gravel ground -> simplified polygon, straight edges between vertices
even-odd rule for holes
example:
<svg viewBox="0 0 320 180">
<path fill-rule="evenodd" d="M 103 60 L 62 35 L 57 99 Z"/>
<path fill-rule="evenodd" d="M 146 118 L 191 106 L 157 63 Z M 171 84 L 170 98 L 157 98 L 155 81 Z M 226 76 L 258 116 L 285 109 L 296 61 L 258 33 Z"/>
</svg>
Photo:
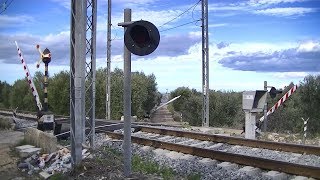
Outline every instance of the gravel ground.
<svg viewBox="0 0 320 180">
<path fill-rule="evenodd" d="M 182 176 L 194 174 L 199 174 L 203 180 L 216 179 L 241 179 L 245 180 L 250 179 L 268 179 L 261 176 L 249 176 L 243 173 L 237 171 L 229 170 L 224 169 L 213 164 L 217 163 L 216 161 L 205 158 L 196 157 L 191 155 L 185 155 L 185 158 L 182 153 L 172 153 L 171 157 L 164 154 L 170 152 L 170 151 L 160 149 L 156 149 L 147 146 L 143 146 L 133 143 L 132 150 L 133 154 L 138 155 L 146 159 L 151 159 L 156 162 L 160 165 L 173 168 L 176 172 Z M 122 141 L 109 139 L 104 141 L 103 145 L 109 147 L 117 149 L 122 151 Z M 179 155 L 182 158 L 178 158 Z"/>
<path fill-rule="evenodd" d="M 196 174 L 200 174 L 202 179 L 269 179 L 271 178 L 264 175 L 269 171 L 262 170 L 260 169 L 258 174 L 251 176 L 237 170 L 245 166 L 237 165 L 231 169 L 227 170 L 216 164 L 222 163 L 215 160 L 188 155 L 181 153 L 144 146 L 133 143 L 132 148 L 132 153 L 147 159 L 151 159 L 161 165 L 165 166 L 169 166 L 175 170 L 179 175 Z M 304 165 L 310 165 L 320 167 L 320 157 L 315 155 L 310 155 L 287 152 L 283 152 L 264 149 L 254 148 L 243 146 L 232 145 L 198 140 L 181 137 L 166 136 L 157 134 L 142 132 L 131 133 L 133 136 L 142 137 L 146 137 L 153 139 L 161 140 L 167 142 L 178 143 L 188 145 L 194 145 L 198 147 L 214 149 L 226 152 L 234 153 L 277 160 L 291 162 Z M 118 140 L 106 139 L 102 140 L 103 136 L 97 139 L 100 145 L 115 148 L 122 151 L 122 141 Z M 297 176 L 281 173 L 280 179 L 292 179 L 297 177 Z M 178 129 L 169 126 L 168 129 Z M 298 178 L 307 179 L 307 178 L 298 176 Z M 184 130 L 191 130 L 183 128 Z"/>
</svg>

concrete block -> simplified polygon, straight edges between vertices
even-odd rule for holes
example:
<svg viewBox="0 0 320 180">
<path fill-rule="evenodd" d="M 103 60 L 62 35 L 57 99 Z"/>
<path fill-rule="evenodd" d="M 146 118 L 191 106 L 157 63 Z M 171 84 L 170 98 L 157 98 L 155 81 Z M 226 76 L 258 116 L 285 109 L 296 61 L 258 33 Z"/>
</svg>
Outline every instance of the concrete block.
<svg viewBox="0 0 320 180">
<path fill-rule="evenodd" d="M 217 160 L 215 160 L 208 158 L 204 158 L 200 160 L 199 161 L 199 162 L 205 165 L 209 166 L 216 165 L 217 164 Z"/>
<path fill-rule="evenodd" d="M 310 178 L 303 176 L 295 176 L 290 180 L 307 180 Z"/>
<path fill-rule="evenodd" d="M 32 145 L 21 145 L 23 146 L 18 146 L 14 148 L 18 151 L 20 151 L 26 149 L 32 148 L 36 147 Z"/>
<path fill-rule="evenodd" d="M 55 152 L 57 149 L 57 138 L 52 134 L 48 134 L 50 133 L 43 132 L 35 128 L 27 128 L 25 132 L 25 138 L 27 142 L 35 146 L 42 148 L 45 152 L 50 153 Z"/>
<path fill-rule="evenodd" d="M 39 147 L 43 148 L 44 151 L 48 153 L 52 153 L 56 151 L 57 151 L 57 138 L 52 134 L 51 134 L 44 132 L 40 131 L 39 136 Z"/>
<path fill-rule="evenodd" d="M 20 158 L 21 157 L 23 158 L 28 157 L 39 152 L 41 149 L 42 148 L 27 148 L 29 149 L 24 149 L 19 151 Z"/>
<path fill-rule="evenodd" d="M 284 173 L 283 173 L 276 171 L 268 171 L 270 172 L 263 173 L 263 174 L 262 176 L 269 179 L 274 180 L 276 180 L 287 179 L 287 175 Z"/>
<path fill-rule="evenodd" d="M 40 177 L 44 179 L 48 179 L 51 175 L 52 177 L 52 174 L 50 174 L 44 171 L 43 171 L 39 173 Z"/>
<path fill-rule="evenodd" d="M 39 147 L 39 141 L 38 143 L 39 138 L 39 134 L 41 131 L 35 128 L 27 128 L 25 132 L 25 140 L 29 143 L 35 146 Z"/>
<path fill-rule="evenodd" d="M 217 167 L 220 167 L 226 170 L 233 170 L 237 168 L 238 167 L 237 164 L 232 163 L 228 162 L 223 162 L 218 164 L 217 163 Z"/>
<path fill-rule="evenodd" d="M 255 168 L 250 166 L 246 166 L 244 167 L 240 169 L 239 168 L 239 172 L 241 172 L 247 175 L 251 176 L 255 176 L 261 172 L 262 171 L 258 168 Z"/>
</svg>

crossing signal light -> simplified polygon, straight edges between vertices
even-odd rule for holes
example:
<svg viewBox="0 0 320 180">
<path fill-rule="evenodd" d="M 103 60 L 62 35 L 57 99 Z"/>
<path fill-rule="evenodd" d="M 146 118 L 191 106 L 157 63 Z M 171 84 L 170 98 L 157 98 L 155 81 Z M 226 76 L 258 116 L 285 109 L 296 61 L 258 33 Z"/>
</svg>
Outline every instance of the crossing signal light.
<svg viewBox="0 0 320 180">
<path fill-rule="evenodd" d="M 127 28 L 125 32 L 124 39 L 125 45 L 130 52 L 136 55 L 143 56 L 151 54 L 158 46 L 160 41 L 160 35 L 158 30 L 155 25 L 150 22 L 142 20 L 138 21 L 136 21 L 131 24 L 127 26 Z"/>
<path fill-rule="evenodd" d="M 278 90 L 274 87 L 272 87 L 269 92 L 271 98 L 275 98 L 277 94 L 279 94 L 283 92 L 280 90 Z"/>
</svg>

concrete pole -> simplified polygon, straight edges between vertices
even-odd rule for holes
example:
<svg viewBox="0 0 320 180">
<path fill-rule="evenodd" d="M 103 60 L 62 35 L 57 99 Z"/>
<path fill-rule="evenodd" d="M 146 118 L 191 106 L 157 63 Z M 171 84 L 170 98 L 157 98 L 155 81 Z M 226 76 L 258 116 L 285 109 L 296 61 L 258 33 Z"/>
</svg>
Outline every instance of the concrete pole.
<svg viewBox="0 0 320 180">
<path fill-rule="evenodd" d="M 111 120 L 111 108 L 110 103 L 111 105 L 111 87 L 110 89 L 111 83 L 111 46 L 111 0 L 108 0 L 108 16 L 107 33 L 107 67 L 106 74 L 107 78 L 106 83 L 106 120 Z"/>
<path fill-rule="evenodd" d="M 208 33 L 208 0 L 202 0 L 202 84 L 203 98 L 202 117 L 202 126 L 207 127 L 209 127 L 209 92 L 210 94 L 209 87 L 209 58 Z"/>
<path fill-rule="evenodd" d="M 253 113 L 249 111 L 245 111 L 245 138 L 248 139 L 255 139 L 255 125 L 256 117 L 256 113 Z"/>
<path fill-rule="evenodd" d="M 262 127 L 263 132 L 266 132 L 267 130 L 267 102 L 266 100 L 264 107 L 264 114 L 263 129 Z M 264 90 L 268 91 L 267 90 L 267 81 L 264 81 Z"/>
<path fill-rule="evenodd" d="M 86 35 L 86 0 L 71 0 L 71 17 L 70 40 L 70 127 L 71 149 L 71 162 L 73 167 L 77 166 L 81 163 L 82 157 L 82 153 L 83 127 L 83 123 L 85 120 L 85 71 Z"/>
<path fill-rule="evenodd" d="M 124 173 L 125 177 L 127 177 L 131 175 L 131 52 L 127 49 L 125 45 L 124 46 L 124 96 L 123 94 L 124 100 L 124 138 L 123 142 L 124 162 Z M 125 9 L 124 12 L 124 22 L 130 22 L 131 20 L 131 9 Z M 127 28 L 125 26 L 124 30 L 125 32 Z"/>
</svg>

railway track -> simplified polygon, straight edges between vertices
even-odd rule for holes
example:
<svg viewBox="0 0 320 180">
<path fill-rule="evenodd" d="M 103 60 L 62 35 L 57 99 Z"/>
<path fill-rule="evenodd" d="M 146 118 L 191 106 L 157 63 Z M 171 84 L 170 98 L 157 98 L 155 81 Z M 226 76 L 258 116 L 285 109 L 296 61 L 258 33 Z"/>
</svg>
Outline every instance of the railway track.
<svg viewBox="0 0 320 180">
<path fill-rule="evenodd" d="M 296 175 L 316 178 L 320 178 L 320 147 L 314 146 L 272 142 L 246 139 L 227 136 L 214 135 L 178 130 L 172 130 L 165 128 L 152 127 L 139 124 L 132 125 L 141 131 L 132 134 L 132 142 L 146 146 L 151 146 L 156 148 L 160 148 L 205 158 L 209 158 L 221 161 L 225 161 L 267 170 L 272 170 Z M 110 137 L 117 139 L 121 139 L 123 138 L 121 133 L 110 132 L 110 129 L 105 129 L 105 133 Z M 23 113 L 18 112 L 17 115 L 18 117 L 36 120 L 36 116 L 31 114 Z M 310 156 L 315 161 L 310 163 L 300 162 L 305 156 Z M 12 112 L 0 110 L 0 115 L 12 116 Z M 110 122 L 99 121 L 101 126 Z M 67 118 L 59 117 L 65 121 Z M 121 125 L 117 127 L 121 129 Z M 266 156 L 262 154 L 270 154 Z"/>
<path fill-rule="evenodd" d="M 320 159 L 319 155 L 320 151 L 320 147 L 312 146 L 306 146 L 293 144 L 279 143 L 261 141 L 244 139 L 225 136 L 209 135 L 198 133 L 170 130 L 162 128 L 147 127 L 141 126 L 141 131 L 132 134 L 132 142 L 146 146 L 149 146 L 192 155 L 205 158 L 209 158 L 221 161 L 225 161 L 241 165 L 250 166 L 266 170 L 271 170 L 301 176 L 320 178 Z M 123 136 L 121 133 L 110 132 L 106 132 L 109 137 L 122 140 Z M 308 156 L 309 159 L 314 159 L 314 161 L 305 163 L 302 159 Z"/>
</svg>

